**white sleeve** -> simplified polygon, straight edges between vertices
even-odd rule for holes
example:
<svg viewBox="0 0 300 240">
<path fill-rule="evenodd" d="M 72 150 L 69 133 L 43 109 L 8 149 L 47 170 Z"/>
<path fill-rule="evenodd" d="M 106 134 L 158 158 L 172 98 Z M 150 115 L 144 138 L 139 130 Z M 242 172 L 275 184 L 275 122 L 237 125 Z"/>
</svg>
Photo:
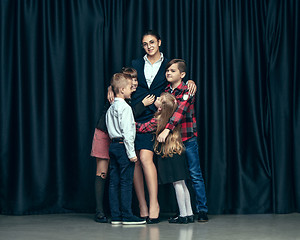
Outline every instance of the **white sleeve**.
<svg viewBox="0 0 300 240">
<path fill-rule="evenodd" d="M 134 145 L 135 138 L 136 132 L 135 122 L 132 110 L 130 106 L 126 104 L 127 105 L 123 110 L 121 115 L 120 113 L 121 118 L 120 116 L 119 122 L 123 138 L 124 138 L 124 143 L 126 150 L 126 151 L 128 158 L 132 158 L 137 156 L 136 155 Z"/>
</svg>

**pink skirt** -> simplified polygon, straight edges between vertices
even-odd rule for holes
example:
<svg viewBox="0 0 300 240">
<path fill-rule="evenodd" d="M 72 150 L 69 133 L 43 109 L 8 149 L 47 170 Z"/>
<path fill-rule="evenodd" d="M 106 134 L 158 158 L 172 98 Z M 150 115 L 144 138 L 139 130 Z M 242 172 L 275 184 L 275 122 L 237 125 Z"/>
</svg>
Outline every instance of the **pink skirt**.
<svg viewBox="0 0 300 240">
<path fill-rule="evenodd" d="M 94 136 L 93 138 L 91 154 L 89 154 L 93 157 L 104 159 L 110 159 L 109 157 L 109 153 L 110 139 L 107 133 L 104 132 L 96 128 L 95 129 Z"/>
</svg>

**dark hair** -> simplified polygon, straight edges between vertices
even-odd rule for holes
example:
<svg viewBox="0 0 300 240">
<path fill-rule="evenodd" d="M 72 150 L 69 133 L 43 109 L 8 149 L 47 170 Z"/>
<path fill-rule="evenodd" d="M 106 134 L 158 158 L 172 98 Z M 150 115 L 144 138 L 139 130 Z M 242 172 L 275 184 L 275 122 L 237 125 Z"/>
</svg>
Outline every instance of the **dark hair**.
<svg viewBox="0 0 300 240">
<path fill-rule="evenodd" d="M 167 63 L 166 68 L 167 69 L 172 65 L 177 63 L 178 64 L 178 68 L 181 73 L 184 72 L 186 72 L 186 62 L 182 59 L 173 59 Z"/>
<path fill-rule="evenodd" d="M 137 78 L 137 73 L 136 69 L 129 67 L 123 67 L 121 70 L 121 72 L 129 75 L 133 78 Z"/>
<path fill-rule="evenodd" d="M 149 30 L 145 32 L 144 33 L 142 36 L 141 41 L 142 43 L 143 41 L 144 36 L 151 35 L 156 37 L 157 41 L 161 39 L 159 34 L 154 30 Z"/>
</svg>

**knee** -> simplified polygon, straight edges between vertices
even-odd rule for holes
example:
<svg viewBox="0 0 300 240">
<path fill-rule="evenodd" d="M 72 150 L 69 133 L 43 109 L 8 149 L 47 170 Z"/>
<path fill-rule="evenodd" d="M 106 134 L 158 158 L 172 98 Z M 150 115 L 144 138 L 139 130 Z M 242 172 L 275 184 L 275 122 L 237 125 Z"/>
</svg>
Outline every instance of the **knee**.
<svg viewBox="0 0 300 240">
<path fill-rule="evenodd" d="M 153 164 L 153 157 L 147 156 L 140 156 L 140 164 L 143 166 L 151 164 Z"/>
<path fill-rule="evenodd" d="M 120 182 L 120 180 L 116 178 L 110 178 L 109 184 L 110 188 L 115 188 L 119 186 Z"/>
<path fill-rule="evenodd" d="M 139 160 L 135 162 L 135 166 L 136 168 L 140 168 L 141 166 L 141 161 Z"/>
<path fill-rule="evenodd" d="M 203 182 L 203 178 L 201 172 L 193 172 L 195 173 L 191 173 L 190 175 L 192 182 Z"/>
<path fill-rule="evenodd" d="M 107 175 L 107 172 L 97 172 L 97 174 L 96 175 L 101 177 L 102 179 L 106 179 Z"/>
</svg>

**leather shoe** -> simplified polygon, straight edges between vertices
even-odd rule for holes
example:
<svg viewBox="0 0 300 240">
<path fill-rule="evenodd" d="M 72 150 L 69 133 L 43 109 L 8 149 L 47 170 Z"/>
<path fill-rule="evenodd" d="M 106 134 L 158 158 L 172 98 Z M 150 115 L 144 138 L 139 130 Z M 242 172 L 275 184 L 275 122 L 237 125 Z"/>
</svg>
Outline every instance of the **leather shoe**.
<svg viewBox="0 0 300 240">
<path fill-rule="evenodd" d="M 194 215 L 189 215 L 191 216 L 187 216 L 188 223 L 194 223 Z"/>
<path fill-rule="evenodd" d="M 159 218 L 149 218 L 149 216 L 146 220 L 147 224 L 156 224 L 160 222 Z"/>
<path fill-rule="evenodd" d="M 176 216 L 177 217 L 173 217 L 168 220 L 170 224 L 171 223 L 184 224 L 186 224 L 188 223 L 188 217 L 184 217 Z"/>
<path fill-rule="evenodd" d="M 198 213 L 198 222 L 207 222 L 208 220 L 207 212 L 201 211 Z"/>
<path fill-rule="evenodd" d="M 96 222 L 103 223 L 107 223 L 108 221 L 108 220 L 104 213 L 102 212 L 96 212 L 94 219 Z"/>
</svg>

